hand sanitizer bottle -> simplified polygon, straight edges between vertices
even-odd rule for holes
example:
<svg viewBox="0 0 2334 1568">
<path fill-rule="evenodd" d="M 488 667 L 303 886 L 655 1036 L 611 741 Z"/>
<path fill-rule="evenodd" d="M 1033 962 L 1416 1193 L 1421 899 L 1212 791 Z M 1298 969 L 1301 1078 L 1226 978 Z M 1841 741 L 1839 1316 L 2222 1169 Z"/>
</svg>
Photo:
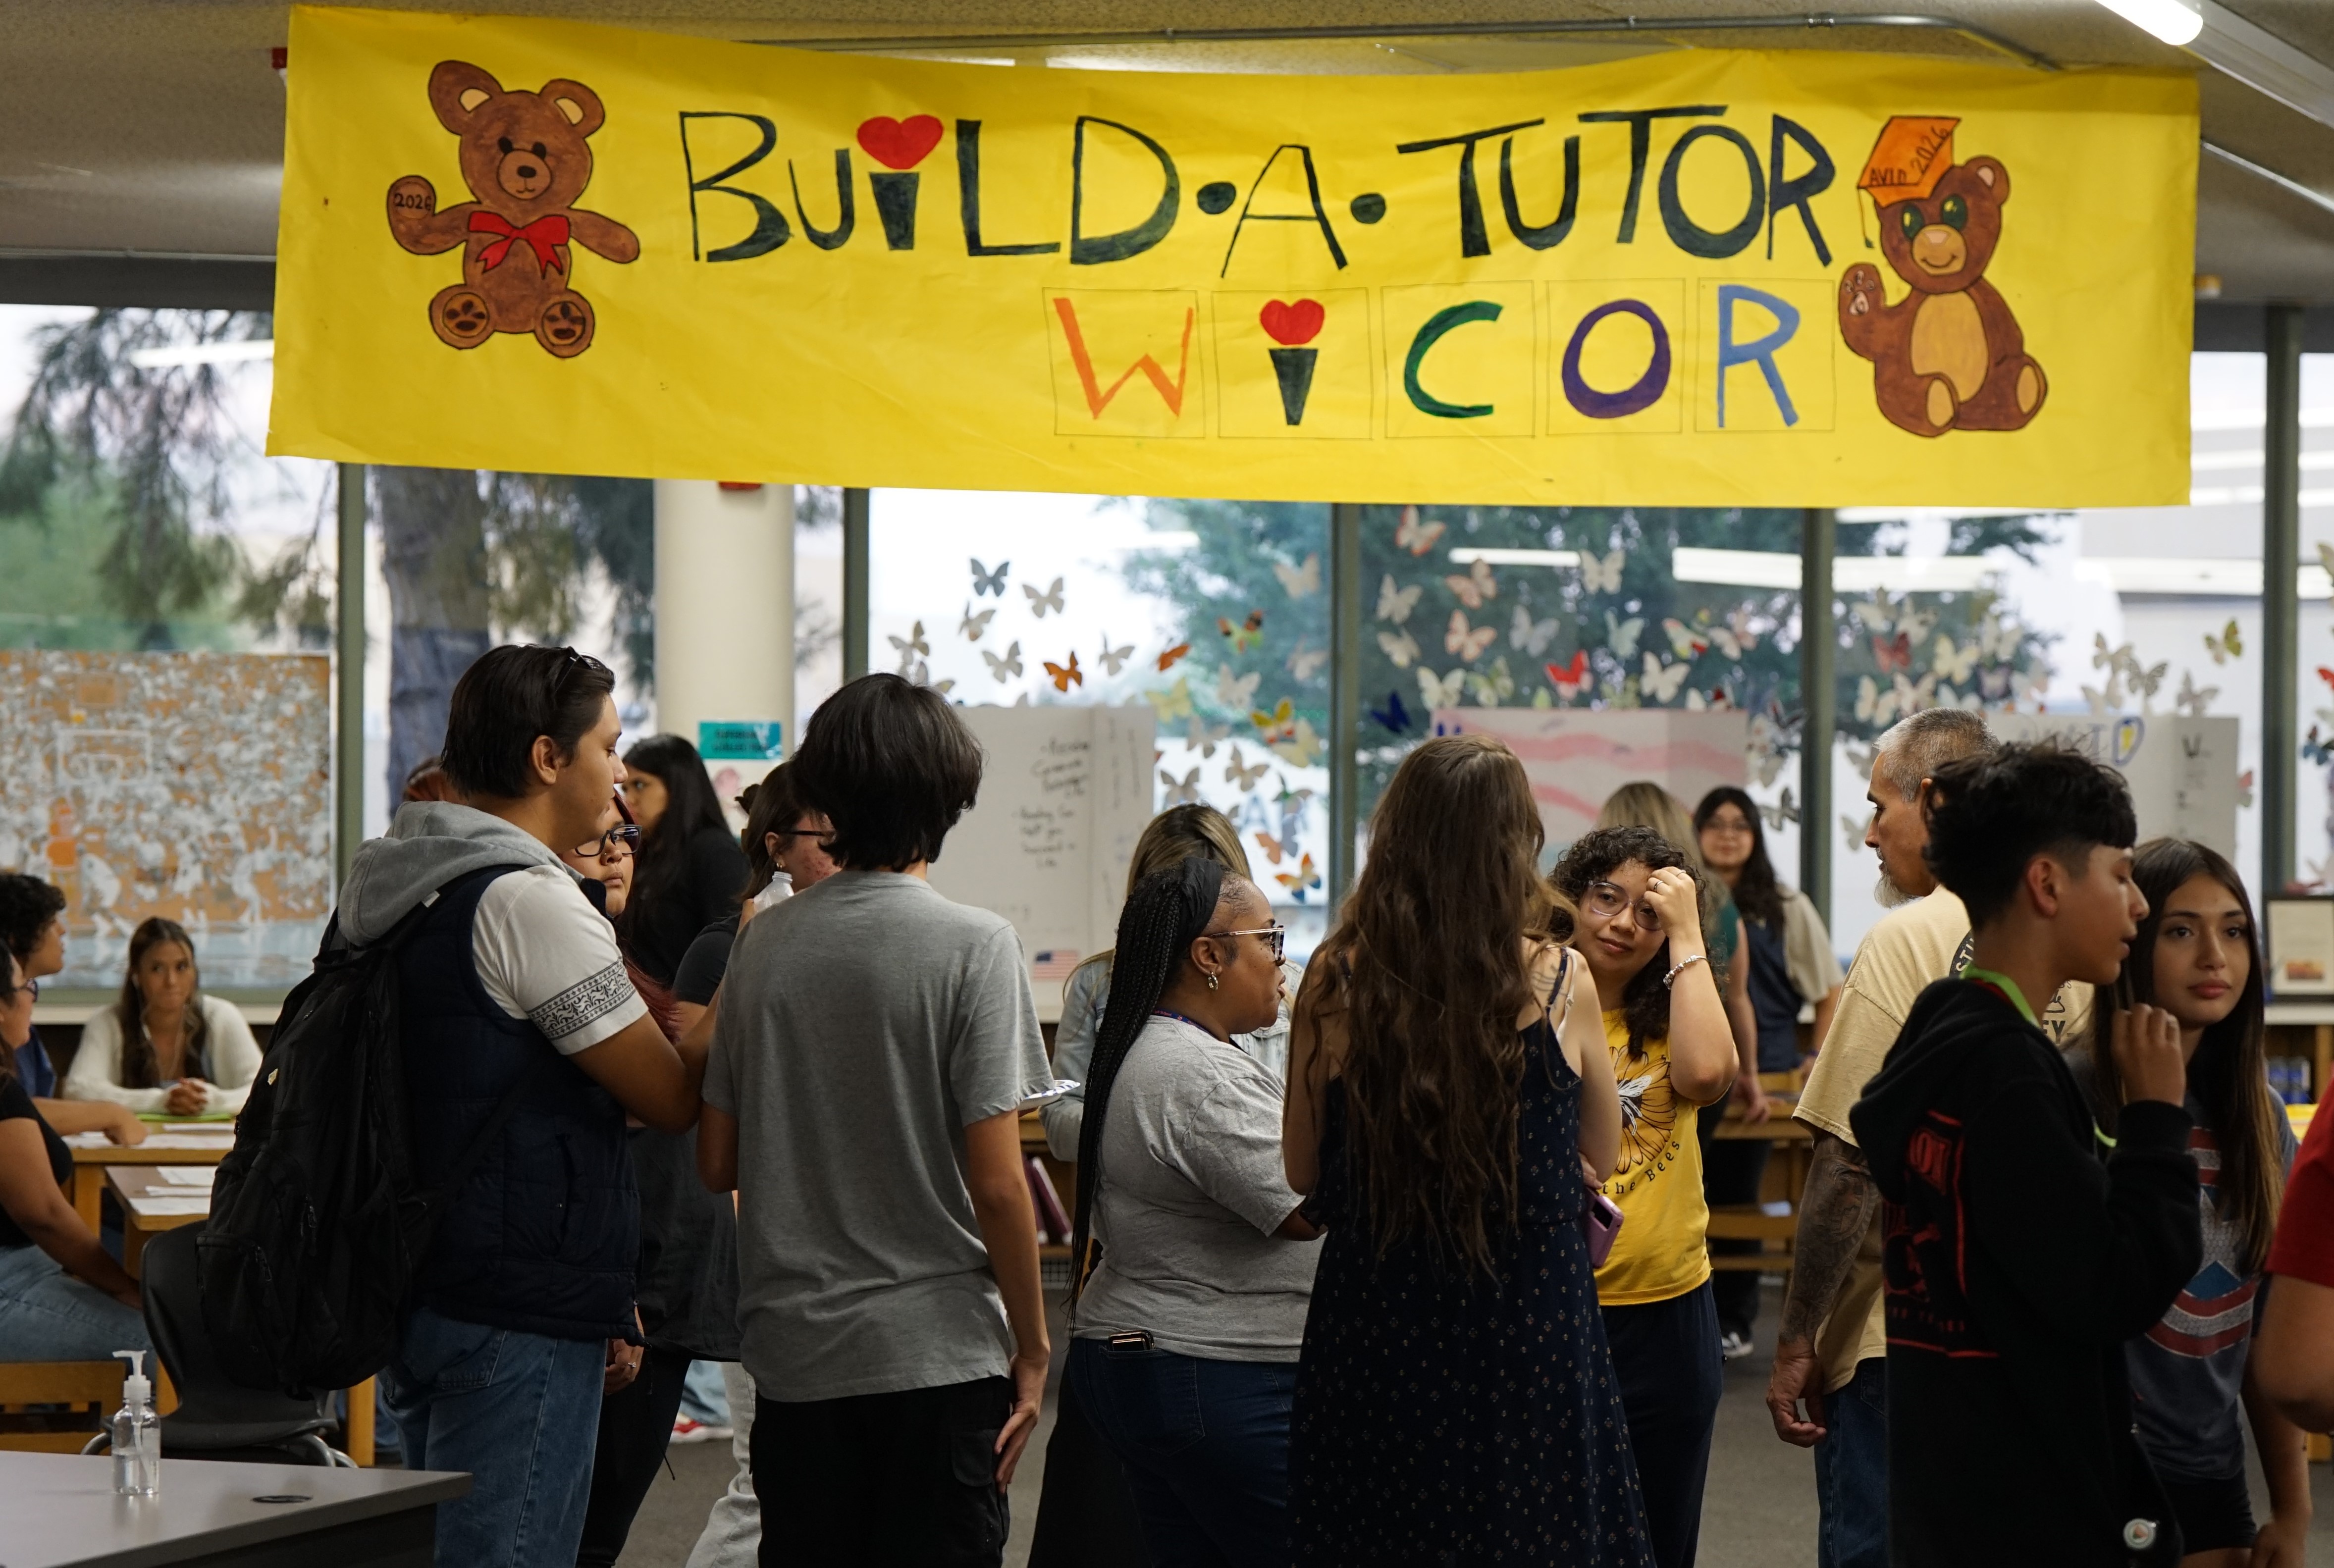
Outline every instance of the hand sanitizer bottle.
<svg viewBox="0 0 2334 1568">
<path fill-rule="evenodd" d="M 117 1495 L 149 1498 L 158 1496 L 160 1474 L 161 1443 L 159 1420 L 151 1403 L 151 1383 L 143 1370 L 144 1352 L 126 1351 L 112 1352 L 128 1362 L 123 1405 L 112 1419 L 110 1432 Z"/>
</svg>

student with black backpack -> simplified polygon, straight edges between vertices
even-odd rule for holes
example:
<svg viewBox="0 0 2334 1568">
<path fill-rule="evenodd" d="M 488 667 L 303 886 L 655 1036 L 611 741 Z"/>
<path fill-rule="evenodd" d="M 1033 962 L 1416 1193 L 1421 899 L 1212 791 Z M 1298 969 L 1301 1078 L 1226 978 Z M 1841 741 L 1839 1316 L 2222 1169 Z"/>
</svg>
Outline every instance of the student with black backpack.
<svg viewBox="0 0 2334 1568">
<path fill-rule="evenodd" d="M 329 938 L 362 947 L 395 938 L 393 983 L 413 1188 L 443 1194 L 432 1232 L 413 1267 L 393 1352 L 381 1375 L 409 1467 L 471 1472 L 473 1490 L 439 1508 L 436 1562 L 448 1568 L 571 1568 L 576 1558 L 603 1381 L 639 1363 L 641 1339 L 633 1305 L 639 1204 L 626 1148 L 625 1114 L 672 1133 L 696 1121 L 703 1055 L 669 1044 L 627 979 L 612 931 L 557 851 L 593 840 L 619 778 L 612 675 L 603 664 L 566 649 L 506 646 L 490 650 L 463 675 L 453 694 L 442 764 L 463 800 L 404 804 L 386 838 L 367 842 L 355 858 Z"/>
</svg>

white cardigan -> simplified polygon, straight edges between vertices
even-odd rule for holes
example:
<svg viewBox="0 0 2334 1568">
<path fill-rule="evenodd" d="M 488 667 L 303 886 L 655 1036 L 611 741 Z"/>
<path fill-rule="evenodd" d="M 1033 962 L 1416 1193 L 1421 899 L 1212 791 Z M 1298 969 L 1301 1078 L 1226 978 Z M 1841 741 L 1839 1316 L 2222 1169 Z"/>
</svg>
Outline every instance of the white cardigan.
<svg viewBox="0 0 2334 1568">
<path fill-rule="evenodd" d="M 164 1111 L 169 1091 L 160 1088 L 126 1088 L 121 1083 L 122 1036 L 118 1010 L 110 1006 L 95 1014 L 86 1024 L 62 1091 L 64 1100 L 110 1101 L 140 1111 Z M 241 1012 L 233 1004 L 208 995 L 198 996 L 205 1024 L 211 1079 L 204 1110 L 208 1112 L 240 1111 L 261 1062 L 261 1052 Z"/>
</svg>

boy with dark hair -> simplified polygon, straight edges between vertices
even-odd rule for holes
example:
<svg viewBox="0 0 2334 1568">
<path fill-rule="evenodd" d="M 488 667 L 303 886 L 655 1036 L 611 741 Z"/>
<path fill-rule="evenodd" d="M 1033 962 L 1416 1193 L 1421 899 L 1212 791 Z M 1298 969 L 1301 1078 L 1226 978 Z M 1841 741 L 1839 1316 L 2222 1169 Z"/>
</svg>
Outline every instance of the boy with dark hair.
<svg viewBox="0 0 2334 1568">
<path fill-rule="evenodd" d="M 1931 794 L 1927 859 L 1938 880 L 1966 905 L 1972 927 L 1970 967 L 1924 991 L 1850 1120 L 1885 1206 L 1891 1561 L 1901 1568 L 1967 1563 L 2078 1565 L 2178 1562 L 2181 1545 L 2165 1496 L 2134 1438 L 2123 1342 L 2155 1323 L 2200 1265 L 2202 1246 L 2177 1022 L 2160 1009 L 2138 1006 L 2117 1015 L 2112 1041 L 2127 1093 L 2116 1145 L 2104 1148 L 2074 1079 L 2030 1006 L 2070 981 L 2113 985 L 2147 905 L 2129 876 L 2136 826 L 2127 790 L 2113 771 L 2069 750 L 2012 746 L 1938 768 Z"/>
<path fill-rule="evenodd" d="M 924 871 L 979 791 L 982 753 L 945 697 L 884 673 L 855 679 L 815 712 L 791 769 L 805 806 L 834 822 L 829 854 L 843 869 L 757 915 L 738 938 L 718 998 L 699 1143 L 699 1173 L 715 1192 L 738 1191 L 742 1358 L 757 1390 L 750 1450 L 765 1563 L 999 1564 L 1008 1527 L 1004 1491 L 1034 1426 L 1050 1356 L 1018 1113 L 1051 1085 L 1019 938 L 1000 915 L 952 903 L 929 886 Z"/>
<path fill-rule="evenodd" d="M 384 838 L 365 842 L 355 856 L 326 942 L 378 942 L 415 910 L 424 910 L 397 954 L 400 1019 L 417 1186 L 437 1188 L 507 1102 L 508 1116 L 453 1195 L 420 1267 L 398 1346 L 380 1377 L 410 1467 L 471 1471 L 472 1490 L 438 1509 L 436 1561 L 446 1568 L 574 1568 L 603 1392 L 622 1390 L 638 1372 L 641 1343 L 634 1298 L 639 1201 L 626 1143 L 626 1113 L 664 1132 L 683 1132 L 697 1116 L 702 1048 L 670 1044 L 629 982 L 612 929 L 559 853 L 598 838 L 620 774 L 612 675 L 572 649 L 506 646 L 488 650 L 462 675 L 451 697 L 443 766 L 459 799 L 405 803 Z"/>
</svg>

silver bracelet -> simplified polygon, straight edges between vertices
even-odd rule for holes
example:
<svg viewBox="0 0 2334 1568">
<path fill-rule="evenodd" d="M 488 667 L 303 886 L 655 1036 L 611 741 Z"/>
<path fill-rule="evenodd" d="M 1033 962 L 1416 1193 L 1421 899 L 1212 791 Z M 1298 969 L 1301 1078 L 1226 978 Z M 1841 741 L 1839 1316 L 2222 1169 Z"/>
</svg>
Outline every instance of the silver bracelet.
<svg viewBox="0 0 2334 1568">
<path fill-rule="evenodd" d="M 1702 954 L 1695 954 L 1686 957 L 1668 970 L 1664 976 L 1663 983 L 1666 990 L 1673 987 L 1675 977 L 1694 964 L 1706 962 L 1706 956 Z"/>
</svg>

